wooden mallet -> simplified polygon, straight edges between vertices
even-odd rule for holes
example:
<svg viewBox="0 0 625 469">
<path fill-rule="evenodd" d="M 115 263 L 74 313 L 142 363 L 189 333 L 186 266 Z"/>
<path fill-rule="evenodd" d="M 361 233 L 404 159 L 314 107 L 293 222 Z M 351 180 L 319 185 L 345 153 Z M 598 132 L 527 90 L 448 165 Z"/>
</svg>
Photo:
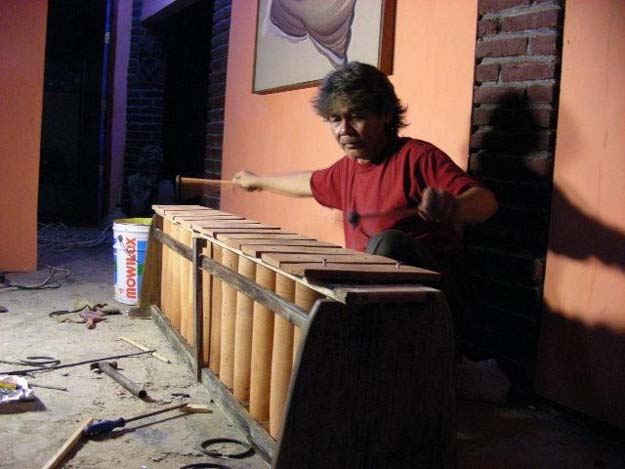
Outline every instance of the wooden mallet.
<svg viewBox="0 0 625 469">
<path fill-rule="evenodd" d="M 178 175 L 176 178 L 176 195 L 178 201 L 183 201 L 195 198 L 200 197 L 206 192 L 216 192 L 220 190 L 222 186 L 235 184 L 229 180 L 209 179 L 185 177 Z"/>
</svg>

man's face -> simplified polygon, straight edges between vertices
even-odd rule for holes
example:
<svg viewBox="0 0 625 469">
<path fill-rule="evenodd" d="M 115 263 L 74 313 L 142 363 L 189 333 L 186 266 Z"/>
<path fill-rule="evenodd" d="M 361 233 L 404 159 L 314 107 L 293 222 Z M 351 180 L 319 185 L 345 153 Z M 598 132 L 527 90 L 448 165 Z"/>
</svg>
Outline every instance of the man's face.
<svg viewBox="0 0 625 469">
<path fill-rule="evenodd" d="M 386 129 L 388 118 L 369 111 L 343 106 L 331 115 L 328 119 L 334 135 L 339 145 L 344 151 L 347 156 L 362 162 L 377 161 L 388 141 L 389 135 Z"/>
</svg>

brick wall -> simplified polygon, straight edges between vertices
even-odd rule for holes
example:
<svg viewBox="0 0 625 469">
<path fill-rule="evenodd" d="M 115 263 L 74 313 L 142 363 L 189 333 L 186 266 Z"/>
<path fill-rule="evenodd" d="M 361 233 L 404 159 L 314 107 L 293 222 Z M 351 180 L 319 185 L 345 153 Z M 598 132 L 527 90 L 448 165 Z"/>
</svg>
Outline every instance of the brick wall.
<svg viewBox="0 0 625 469">
<path fill-rule="evenodd" d="M 141 216 L 148 215 L 150 202 L 140 203 L 135 202 L 136 197 L 129 193 L 129 179 L 145 170 L 145 157 L 141 157 L 141 149 L 151 144 L 162 153 L 163 140 L 162 131 L 163 125 L 165 69 L 166 54 L 162 39 L 162 33 L 141 23 L 142 0 L 133 0 L 127 92 L 126 141 L 124 164 L 124 177 L 121 201 L 122 208 L 128 216 Z"/>
<path fill-rule="evenodd" d="M 231 0 L 215 0 L 213 11 L 213 34 L 211 42 L 211 50 L 208 118 L 206 127 L 207 133 L 207 140 L 205 164 L 205 177 L 212 179 L 221 179 L 224 121 L 225 92 L 228 48 L 231 8 Z M 214 194 L 206 194 L 202 201 L 208 206 L 219 207 L 219 196 Z"/>
<path fill-rule="evenodd" d="M 166 35 L 158 25 L 145 25 L 141 21 L 142 0 L 133 0 L 133 17 L 131 35 L 131 45 L 128 75 L 128 95 L 126 153 L 124 167 L 124 186 L 122 204 L 128 211 L 128 177 L 141 170 L 145 158 L 141 158 L 141 149 L 150 144 L 163 148 L 163 124 L 165 104 L 166 43 Z M 231 0 L 213 0 L 212 5 L 212 36 L 210 52 L 210 71 L 208 95 L 208 113 L 206 127 L 206 143 L 204 169 L 205 177 L 216 179 L 221 178 L 222 152 L 226 73 L 231 4 Z M 204 205 L 219 207 L 219 194 L 206 194 L 203 198 Z"/>
<path fill-rule="evenodd" d="M 154 144 L 162 146 L 162 128 L 164 105 L 164 93 L 165 53 L 160 34 L 142 23 L 140 19 L 142 7 L 142 0 L 134 0 L 132 12 L 131 44 L 128 70 L 126 155 L 125 164 L 125 176 L 137 170 L 138 156 L 140 149 L 147 144 Z"/>
<path fill-rule="evenodd" d="M 563 0 L 478 0 L 478 23 L 469 171 L 496 193 L 500 206 L 498 213 L 484 225 L 467 229 L 466 236 L 468 263 L 479 299 L 466 331 L 465 345 L 470 354 L 477 358 L 494 356 L 513 381 L 516 390 L 530 391 L 533 376 L 538 328 L 541 311 L 556 131 L 563 16 Z"/>
</svg>

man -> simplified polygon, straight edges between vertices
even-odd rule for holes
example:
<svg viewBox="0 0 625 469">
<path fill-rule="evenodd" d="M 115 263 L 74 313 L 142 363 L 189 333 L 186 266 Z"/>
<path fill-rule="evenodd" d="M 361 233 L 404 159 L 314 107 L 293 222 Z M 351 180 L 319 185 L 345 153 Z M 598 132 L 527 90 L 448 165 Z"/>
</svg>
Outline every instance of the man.
<svg viewBox="0 0 625 469">
<path fill-rule="evenodd" d="M 461 248 L 459 226 L 484 222 L 498 209 L 494 194 L 459 168 L 444 152 L 428 142 L 398 136 L 399 129 L 406 126 L 404 119 L 405 111 L 386 75 L 373 66 L 352 61 L 345 67 L 326 75 L 313 101 L 316 112 L 328 122 L 333 134 L 345 156 L 326 169 L 279 175 L 260 176 L 248 171 L 239 171 L 232 181 L 247 191 L 265 190 L 297 197 L 312 196 L 322 205 L 343 211 L 346 247 L 392 258 L 407 264 L 439 271 L 443 274 L 441 288 L 445 293 L 455 316 L 459 316 L 464 300 L 459 297 L 457 285 L 457 256 Z M 457 326 L 461 318 L 456 317 Z"/>
</svg>

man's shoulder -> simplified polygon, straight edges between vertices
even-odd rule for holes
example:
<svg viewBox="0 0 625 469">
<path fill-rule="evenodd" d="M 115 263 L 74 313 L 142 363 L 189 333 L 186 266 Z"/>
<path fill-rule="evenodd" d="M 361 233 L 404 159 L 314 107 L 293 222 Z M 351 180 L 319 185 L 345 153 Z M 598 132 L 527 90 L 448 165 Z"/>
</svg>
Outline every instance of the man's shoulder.
<svg viewBox="0 0 625 469">
<path fill-rule="evenodd" d="M 345 167 L 345 166 L 350 164 L 350 158 L 345 155 L 332 163 L 329 166 L 315 170 L 312 172 L 317 172 L 324 171 L 332 169 L 336 169 L 340 167 Z"/>
<path fill-rule="evenodd" d="M 445 154 L 442 150 L 430 142 L 413 138 L 405 137 L 400 139 L 401 145 L 395 155 L 400 158 L 417 159 L 432 156 L 430 155 Z"/>
</svg>

